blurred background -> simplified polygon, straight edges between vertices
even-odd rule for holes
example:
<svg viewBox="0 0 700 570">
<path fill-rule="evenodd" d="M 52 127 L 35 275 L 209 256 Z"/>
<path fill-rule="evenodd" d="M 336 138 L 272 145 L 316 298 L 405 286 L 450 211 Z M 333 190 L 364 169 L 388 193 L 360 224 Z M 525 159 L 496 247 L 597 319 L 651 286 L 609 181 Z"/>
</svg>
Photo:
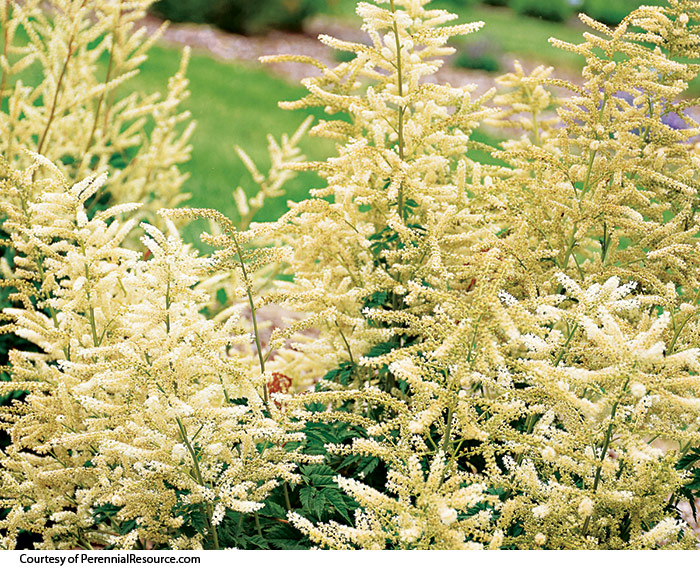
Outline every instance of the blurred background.
<svg viewBox="0 0 700 570">
<path fill-rule="evenodd" d="M 210 23 L 230 32 L 246 34 L 260 33 L 272 29 L 301 30 L 306 19 L 318 14 L 342 15 L 354 10 L 355 2 L 351 0 L 160 0 L 154 7 L 154 13 L 175 22 Z M 480 4 L 508 8 L 516 14 L 558 22 L 565 22 L 577 12 L 584 12 L 594 18 L 607 24 L 618 24 L 624 16 L 643 3 L 637 0 L 442 0 L 434 3 L 435 6 L 460 12 Z M 642 2 L 647 5 L 658 3 L 653 1 Z"/>
</svg>

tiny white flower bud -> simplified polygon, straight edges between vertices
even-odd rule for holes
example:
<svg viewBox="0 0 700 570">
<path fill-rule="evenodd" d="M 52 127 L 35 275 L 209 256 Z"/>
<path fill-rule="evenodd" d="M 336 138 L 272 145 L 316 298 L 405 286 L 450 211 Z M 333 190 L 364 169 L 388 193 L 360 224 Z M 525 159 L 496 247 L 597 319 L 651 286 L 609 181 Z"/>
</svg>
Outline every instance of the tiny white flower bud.
<svg viewBox="0 0 700 570">
<path fill-rule="evenodd" d="M 419 528 L 415 526 L 412 526 L 407 528 L 402 528 L 399 533 L 400 539 L 405 542 L 411 543 L 416 541 L 421 535 L 421 532 Z"/>
<path fill-rule="evenodd" d="M 448 525 L 452 524 L 457 521 L 457 512 L 455 509 L 444 506 L 439 509 L 438 513 L 443 524 Z"/>
<path fill-rule="evenodd" d="M 588 517 L 592 515 L 594 510 L 594 504 L 592 500 L 588 497 L 584 497 L 580 503 L 578 508 L 578 512 L 580 516 L 584 517 Z"/>
<path fill-rule="evenodd" d="M 212 455 L 212 456 L 216 456 L 220 455 L 223 451 L 223 445 L 220 443 L 214 443 L 209 445 L 208 445 L 206 449 L 208 453 Z"/>
<path fill-rule="evenodd" d="M 178 462 L 182 462 L 186 461 L 187 457 L 187 450 L 183 444 L 175 444 L 171 451 L 171 455 L 174 461 Z"/>
<path fill-rule="evenodd" d="M 225 515 L 225 506 L 221 503 L 217 503 L 212 514 L 211 521 L 212 525 L 216 526 L 216 525 L 220 524 L 223 519 Z"/>
<path fill-rule="evenodd" d="M 630 385 L 630 391 L 633 397 L 637 399 L 641 399 L 646 393 L 646 388 L 641 382 L 635 382 Z"/>
<path fill-rule="evenodd" d="M 502 546 L 504 537 L 503 530 L 499 529 L 495 531 L 493 536 L 489 544 L 489 550 L 497 550 Z"/>
<path fill-rule="evenodd" d="M 555 460 L 557 455 L 555 450 L 552 447 L 548 446 L 543 449 L 541 453 L 544 460 L 551 462 Z"/>
</svg>

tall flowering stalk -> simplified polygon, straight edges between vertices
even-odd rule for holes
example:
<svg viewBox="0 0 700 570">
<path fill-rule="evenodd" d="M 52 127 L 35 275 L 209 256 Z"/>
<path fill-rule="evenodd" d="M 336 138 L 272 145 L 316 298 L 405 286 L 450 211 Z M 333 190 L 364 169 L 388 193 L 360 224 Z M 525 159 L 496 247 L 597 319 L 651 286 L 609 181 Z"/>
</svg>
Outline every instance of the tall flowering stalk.
<svg viewBox="0 0 700 570">
<path fill-rule="evenodd" d="M 143 209 L 142 214 L 147 217 L 160 207 L 173 207 L 188 197 L 181 190 L 186 177 L 178 166 L 190 158 L 188 140 L 194 127 L 188 112 L 179 108 L 188 95 L 185 74 L 189 56 L 185 51 L 180 68 L 170 81 L 165 98 L 156 93 L 146 94 L 124 91 L 165 28 L 148 37 L 145 29 L 137 27 L 153 0 L 107 2 L 100 0 L 67 0 L 18 2 L 10 0 L 0 6 L 0 25 L 3 31 L 2 78 L 0 82 L 0 101 L 4 102 L 0 124 L 0 152 L 12 164 L 23 169 L 30 164 L 23 150 L 28 149 L 48 158 L 74 183 L 94 172 L 112 171 L 107 186 L 94 201 L 96 206 L 110 202 L 153 202 L 153 209 Z M 36 81 L 29 80 L 21 74 L 38 70 Z M 99 64 L 106 57 L 106 65 Z"/>
</svg>

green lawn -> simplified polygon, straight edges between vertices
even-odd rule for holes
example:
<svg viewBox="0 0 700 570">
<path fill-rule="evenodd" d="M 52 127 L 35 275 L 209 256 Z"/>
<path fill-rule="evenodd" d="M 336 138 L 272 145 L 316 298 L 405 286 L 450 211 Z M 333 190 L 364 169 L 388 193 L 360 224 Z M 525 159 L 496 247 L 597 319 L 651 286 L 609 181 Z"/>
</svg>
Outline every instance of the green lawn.
<svg viewBox="0 0 700 570">
<path fill-rule="evenodd" d="M 292 133 L 310 113 L 305 111 L 292 112 L 278 109 L 278 101 L 298 98 L 305 93 L 305 89 L 271 75 L 260 67 L 228 63 L 216 60 L 203 53 L 193 53 L 188 72 L 191 95 L 185 104 L 198 124 L 192 139 L 192 160 L 184 167 L 191 175 L 184 188 L 192 195 L 191 204 L 201 207 L 215 208 L 235 219 L 237 213 L 231 194 L 240 185 L 249 193 L 256 191 L 251 178 L 234 150 L 235 145 L 241 146 L 262 169 L 268 166 L 266 140 L 268 132 L 277 137 L 283 133 Z M 143 65 L 140 75 L 129 83 L 129 89 L 159 90 L 164 88 L 170 75 L 176 71 L 179 63 L 180 49 L 157 45 L 151 50 L 148 61 Z M 308 189 L 321 183 L 313 173 L 304 173 L 288 184 L 289 196 L 272 201 L 264 210 L 259 219 L 276 219 L 285 210 L 287 198 L 297 200 L 306 196 Z M 327 141 L 307 137 L 303 147 L 309 157 L 320 157 L 333 150 Z M 196 226 L 185 235 L 189 238 L 194 237 L 201 225 Z M 323 112 L 315 111 L 317 117 Z"/>
<path fill-rule="evenodd" d="M 479 32 L 466 38 L 465 41 L 485 41 L 492 42 L 495 50 L 502 52 L 510 59 L 525 58 L 530 61 L 571 69 L 580 67 L 584 61 L 582 57 L 555 48 L 548 42 L 551 37 L 573 43 L 580 43 L 583 39 L 581 34 L 587 28 L 575 19 L 566 24 L 556 23 L 528 17 L 519 16 L 509 9 L 485 6 L 463 7 L 459 12 L 461 22 L 482 21 L 486 24 Z"/>
<path fill-rule="evenodd" d="M 267 133 L 279 138 L 284 133 L 292 134 L 310 113 L 320 117 L 324 113 L 319 110 L 290 112 L 278 109 L 278 101 L 297 99 L 306 93 L 305 88 L 270 74 L 261 65 L 230 63 L 217 60 L 202 52 L 193 52 L 187 74 L 191 95 L 183 104 L 183 109 L 189 110 L 197 124 L 191 143 L 193 148 L 191 160 L 182 169 L 190 174 L 183 190 L 192 194 L 191 205 L 218 209 L 235 220 L 238 214 L 231 194 L 240 185 L 251 195 L 258 190 L 234 149 L 236 145 L 240 146 L 252 157 L 263 173 L 268 168 Z M 169 79 L 178 69 L 182 51 L 180 47 L 158 44 L 148 52 L 148 59 L 141 67 L 140 73 L 120 87 L 124 91 L 165 92 Z M 259 220 L 277 219 L 285 210 L 287 199 L 299 200 L 307 196 L 308 190 L 323 183 L 314 173 L 302 173 L 288 184 L 288 195 L 271 201 L 260 214 Z M 320 158 L 332 152 L 334 146 L 326 140 L 306 137 L 301 146 L 308 157 Z M 23 71 L 19 77 L 26 85 L 37 85 L 40 81 L 41 68 L 36 63 Z M 196 222 L 185 233 L 186 240 L 197 238 L 204 224 Z M 21 27 L 16 38 L 19 43 L 29 41 Z M 103 53 L 98 64 L 106 69 L 108 55 Z"/>
</svg>

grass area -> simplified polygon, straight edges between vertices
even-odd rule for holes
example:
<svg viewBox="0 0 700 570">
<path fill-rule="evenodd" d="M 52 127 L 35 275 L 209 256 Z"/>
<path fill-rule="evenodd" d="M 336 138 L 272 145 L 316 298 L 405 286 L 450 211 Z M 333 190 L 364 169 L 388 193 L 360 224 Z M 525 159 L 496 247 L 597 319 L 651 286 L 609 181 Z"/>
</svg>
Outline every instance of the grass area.
<svg viewBox="0 0 700 570">
<path fill-rule="evenodd" d="M 269 74 L 259 67 L 228 63 L 213 59 L 206 54 L 193 53 L 188 73 L 191 96 L 184 104 L 198 124 L 191 141 L 193 148 L 191 161 L 184 168 L 191 174 L 184 190 L 192 194 L 191 203 L 199 207 L 216 208 L 235 220 L 237 213 L 231 194 L 240 185 L 249 193 L 256 191 L 252 179 L 234 151 L 235 144 L 244 148 L 263 172 L 269 164 L 266 139 L 268 132 L 277 138 L 284 133 L 293 133 L 310 112 L 304 111 L 286 111 L 278 108 L 277 101 L 299 98 L 306 90 Z M 167 85 L 167 79 L 178 69 L 180 49 L 158 45 L 153 48 L 139 75 L 130 82 L 130 89 L 161 90 Z M 302 173 L 288 185 L 288 196 L 271 201 L 261 214 L 260 220 L 276 219 L 285 210 L 287 199 L 298 200 L 306 196 L 309 189 L 322 183 L 313 173 Z M 303 145 L 306 156 L 319 157 L 331 151 L 333 146 L 326 141 L 307 137 Z M 195 237 L 201 226 L 197 224 L 186 233 L 187 238 Z M 314 111 L 315 116 L 321 116 L 323 111 Z"/>
<path fill-rule="evenodd" d="M 548 40 L 553 37 L 570 43 L 580 43 L 583 39 L 581 34 L 586 28 L 575 19 L 565 24 L 556 23 L 534 18 L 519 16 L 509 9 L 479 5 L 459 9 L 460 22 L 484 21 L 485 25 L 479 32 L 470 37 L 464 38 L 466 42 L 479 38 L 493 42 L 495 49 L 506 55 L 506 59 L 524 58 L 530 61 L 554 66 L 558 68 L 578 69 L 584 61 L 582 57 L 553 47 Z M 441 2 L 434 3 L 439 6 Z"/>
<path fill-rule="evenodd" d="M 233 148 L 238 145 L 246 151 L 264 174 L 269 165 L 267 146 L 268 133 L 278 139 L 284 133 L 292 134 L 308 115 L 323 116 L 323 110 L 284 111 L 278 108 L 279 100 L 295 100 L 307 93 L 306 89 L 270 74 L 262 66 L 225 62 L 214 59 L 205 53 L 195 51 L 192 55 L 187 74 L 190 84 L 190 97 L 183 103 L 183 109 L 189 110 L 197 124 L 191 143 L 193 148 L 190 161 L 181 168 L 190 175 L 183 188 L 185 192 L 192 194 L 191 205 L 217 209 L 235 220 L 239 216 L 231 195 L 239 185 L 251 195 L 257 191 L 252 179 Z M 179 68 L 182 48 L 159 44 L 150 50 L 139 74 L 123 85 L 123 91 L 165 92 L 169 79 Z M 300 200 L 308 196 L 308 190 L 323 183 L 314 173 L 302 173 L 289 183 L 287 196 L 270 201 L 258 217 L 259 221 L 276 219 L 285 212 L 287 199 Z M 319 158 L 331 153 L 334 147 L 329 141 L 306 137 L 301 146 L 308 157 Z M 27 85 L 37 85 L 41 79 L 41 68 L 35 63 L 20 74 L 19 78 Z M 200 232 L 206 227 L 203 222 L 194 222 L 185 232 L 185 239 L 196 242 Z M 29 42 L 21 27 L 17 35 L 18 43 Z M 108 57 L 104 52 L 97 64 L 106 69 Z"/>
</svg>

